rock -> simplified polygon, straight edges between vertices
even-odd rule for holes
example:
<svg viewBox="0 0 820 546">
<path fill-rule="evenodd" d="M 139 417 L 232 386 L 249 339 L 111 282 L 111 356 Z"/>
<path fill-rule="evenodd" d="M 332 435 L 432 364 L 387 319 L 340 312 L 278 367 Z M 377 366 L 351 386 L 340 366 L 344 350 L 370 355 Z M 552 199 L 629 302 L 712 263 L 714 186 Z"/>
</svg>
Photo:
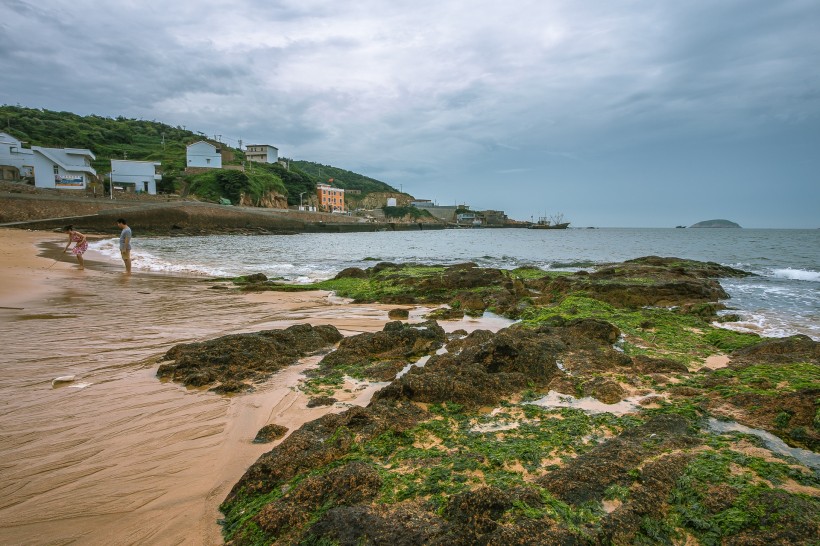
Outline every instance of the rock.
<svg viewBox="0 0 820 546">
<path fill-rule="evenodd" d="M 726 538 L 723 542 L 728 546 L 792 544 L 816 544 L 820 531 L 820 511 L 816 498 L 792 495 L 782 490 L 764 488 L 750 502 L 749 513 L 759 514 L 759 520 L 753 528 L 740 530 L 736 536 Z"/>
<path fill-rule="evenodd" d="M 626 398 L 626 392 L 617 382 L 600 377 L 597 377 L 583 384 L 584 394 L 591 396 L 606 404 L 615 404 Z"/>
<path fill-rule="evenodd" d="M 638 373 L 643 374 L 670 373 L 689 373 L 688 367 L 684 364 L 670 359 L 659 358 L 655 358 L 644 355 L 637 355 L 632 357 L 632 362 L 634 370 Z"/>
<path fill-rule="evenodd" d="M 228 380 L 215 387 L 210 389 L 209 390 L 218 394 L 225 394 L 245 392 L 252 391 L 254 386 L 240 381 Z"/>
<path fill-rule="evenodd" d="M 335 506 L 344 506 L 374 499 L 378 494 L 382 481 L 377 471 L 369 465 L 359 462 L 352 462 L 321 475 L 307 478 L 299 483 L 281 498 L 268 503 L 253 519 L 267 535 L 282 539 L 288 537 L 296 538 L 300 527 L 308 521 L 312 512 L 320 508 L 325 509 Z"/>
<path fill-rule="evenodd" d="M 493 530 L 498 526 L 497 522 L 513 504 L 513 498 L 505 492 L 495 487 L 480 487 L 480 488 L 453 496 L 448 503 L 444 511 L 445 518 L 449 520 L 472 528 L 473 532 L 478 535 L 487 533 Z"/>
<path fill-rule="evenodd" d="M 264 454 L 251 466 L 234 486 L 223 504 L 223 512 L 235 501 L 243 496 L 265 494 L 283 485 L 298 474 L 319 468 L 346 455 L 354 442 L 363 443 L 389 430 L 399 434 L 417 424 L 421 419 L 429 417 L 428 413 L 414 404 L 383 402 L 372 402 L 367 408 L 354 406 L 339 414 L 329 414 L 308 423 L 292 433 L 269 452 Z"/>
<path fill-rule="evenodd" d="M 760 363 L 778 363 L 811 362 L 820 365 L 820 343 L 804 335 L 796 335 L 792 337 L 768 339 L 754 345 L 737 350 L 731 353 L 731 360 L 730 367 L 736 368 L 746 365 Z"/>
<path fill-rule="evenodd" d="M 401 361 L 406 364 L 416 360 L 422 356 L 432 354 L 444 344 L 446 337 L 443 329 L 434 321 L 410 324 L 399 321 L 387 323 L 381 332 L 365 333 L 345 338 L 339 343 L 338 349 L 324 357 L 320 363 L 321 367 L 329 369 L 339 366 L 348 366 L 352 364 L 367 366 L 384 361 Z"/>
<path fill-rule="evenodd" d="M 598 539 L 600 544 L 632 544 L 645 519 L 660 519 L 666 514 L 667 500 L 673 488 L 689 463 L 695 456 L 690 453 L 672 453 L 662 455 L 646 464 L 641 471 L 639 486 L 632 488 L 628 500 L 620 507 L 603 519 Z"/>
<path fill-rule="evenodd" d="M 336 279 L 351 278 L 367 278 L 368 274 L 366 270 L 356 267 L 350 267 L 344 269 L 337 274 L 334 278 Z"/>
<path fill-rule="evenodd" d="M 662 396 L 654 395 L 652 396 L 647 396 L 639 400 L 638 404 L 642 406 L 649 406 L 655 404 L 661 404 L 666 400 Z"/>
<path fill-rule="evenodd" d="M 745 393 L 728 396 L 714 396 L 708 404 L 714 415 L 722 415 L 750 427 L 765 430 L 781 438 L 789 444 L 807 448 L 814 451 L 820 450 L 820 432 L 817 428 L 817 416 L 820 411 L 820 388 L 809 388 L 791 392 L 784 392 L 775 396 L 753 393 Z M 780 415 L 788 415 L 788 422 L 782 425 L 778 419 Z M 726 404 L 743 411 L 726 411 Z"/>
<path fill-rule="evenodd" d="M 630 486 L 634 480 L 630 473 L 645 461 L 654 457 L 665 450 L 691 447 L 700 443 L 699 439 L 689 431 L 689 422 L 682 417 L 674 415 L 660 415 L 638 427 L 624 431 L 621 435 L 606 442 L 579 456 L 560 468 L 537 480 L 538 484 L 550 490 L 554 495 L 571 504 L 578 506 L 588 502 L 602 500 L 604 492 L 610 485 Z"/>
<path fill-rule="evenodd" d="M 602 320 L 585 318 L 583 319 L 576 319 L 569 322 L 567 326 L 568 332 L 568 336 L 580 337 L 606 344 L 611 345 L 617 342 L 621 332 L 617 327 L 608 322 Z"/>
<path fill-rule="evenodd" d="M 445 307 L 441 307 L 427 314 L 425 318 L 437 320 L 462 320 L 465 314 L 463 310 L 459 308 Z"/>
<path fill-rule="evenodd" d="M 574 322 L 567 327 L 530 329 L 521 327 L 510 327 L 495 333 L 479 330 L 462 339 L 453 341 L 448 345 L 448 354 L 432 356 L 423 368 L 413 368 L 406 374 L 375 394 L 375 398 L 389 400 L 409 400 L 428 403 L 450 401 L 470 407 L 495 405 L 503 398 L 528 388 L 545 388 L 556 377 L 564 377 L 555 362 L 571 354 L 579 368 L 610 369 L 624 363 L 631 363 L 630 358 L 609 347 L 610 337 L 618 332 L 610 330 L 611 325 L 592 320 Z M 608 388 L 605 396 L 610 400 L 617 389 Z"/>
<path fill-rule="evenodd" d="M 283 437 L 290 430 L 284 426 L 276 424 L 268 424 L 261 428 L 252 442 L 255 443 L 268 443 Z"/>
<path fill-rule="evenodd" d="M 563 394 L 575 397 L 579 395 L 578 388 L 576 388 L 576 382 L 569 376 L 564 375 L 560 376 L 557 376 L 550 381 L 547 388 L 550 390 Z"/>
<path fill-rule="evenodd" d="M 702 390 L 694 387 L 680 386 L 673 386 L 668 389 L 668 391 L 671 395 L 690 398 L 702 394 Z"/>
<path fill-rule="evenodd" d="M 249 275 L 242 277 L 246 283 L 255 283 L 264 282 L 268 280 L 267 276 L 261 273 L 257 273 Z"/>
<path fill-rule="evenodd" d="M 743 277 L 751 274 L 711 262 L 701 262 L 676 258 L 661 258 L 654 255 L 600 268 L 591 274 L 576 274 L 558 277 L 550 277 L 529 281 L 528 286 L 543 293 L 566 294 L 582 292 L 592 297 L 619 307 L 636 308 L 647 306 L 661 306 L 665 307 L 712 302 L 728 298 L 727 294 L 715 279 L 723 277 Z M 705 313 L 707 308 L 697 307 L 698 313 Z"/>
<path fill-rule="evenodd" d="M 170 349 L 163 358 L 166 362 L 158 367 L 157 376 L 174 380 L 189 386 L 204 386 L 219 382 L 230 386 L 233 382 L 260 381 L 286 366 L 296 363 L 300 357 L 330 348 L 343 337 L 334 326 L 313 326 L 301 323 L 283 330 L 269 330 L 246 334 L 234 334 L 203 342 L 177 345 Z"/>
<path fill-rule="evenodd" d="M 470 292 L 462 292 L 455 296 L 455 302 L 458 302 L 458 308 L 467 314 L 481 314 L 486 309 L 487 305 L 482 298 L 482 297 L 477 294 Z"/>
<path fill-rule="evenodd" d="M 334 405 L 337 401 L 337 399 L 332 397 L 326 396 L 316 397 L 310 398 L 306 405 L 309 409 L 310 408 Z"/>
<path fill-rule="evenodd" d="M 446 524 L 443 519 L 415 504 L 402 503 L 394 506 L 378 504 L 367 506 L 358 505 L 352 506 L 338 506 L 330 509 L 305 533 L 316 544 L 336 544 L 347 546 L 363 544 L 402 546 L 415 546 L 423 544 L 433 544 L 434 539 L 442 534 Z"/>
<path fill-rule="evenodd" d="M 466 545 L 479 544 L 512 546 L 537 545 L 583 544 L 583 540 L 564 529 L 559 529 L 552 518 L 533 519 L 516 515 L 514 505 L 541 509 L 544 504 L 538 491 L 528 488 L 518 487 L 505 491 L 495 487 L 480 487 L 475 490 L 457 494 L 450 498 L 439 515 L 420 502 L 405 502 L 392 505 L 373 504 L 366 506 L 338 506 L 328 511 L 303 536 L 302 543 L 320 544 L 330 543 L 348 546 L 363 544 L 388 544 L 396 546 L 414 546 L 420 544 L 451 545 Z"/>
<path fill-rule="evenodd" d="M 409 310 L 405 308 L 395 308 L 397 309 L 392 309 L 388 311 L 388 318 L 395 320 L 407 320 L 409 317 Z"/>
</svg>

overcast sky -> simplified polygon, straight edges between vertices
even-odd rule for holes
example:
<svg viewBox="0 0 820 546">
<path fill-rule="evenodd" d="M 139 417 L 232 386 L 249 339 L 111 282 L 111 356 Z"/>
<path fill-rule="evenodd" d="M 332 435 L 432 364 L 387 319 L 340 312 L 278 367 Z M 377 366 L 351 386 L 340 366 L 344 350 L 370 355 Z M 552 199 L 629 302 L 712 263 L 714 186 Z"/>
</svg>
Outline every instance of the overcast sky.
<svg viewBox="0 0 820 546">
<path fill-rule="evenodd" d="M 123 116 L 159 121 L 222 137 L 229 145 L 261 143 L 276 145 L 282 156 L 334 165 L 380 179 L 413 195 L 443 204 L 466 203 L 478 209 L 501 209 L 518 220 L 561 212 L 576 226 L 666 227 L 717 218 L 733 220 L 745 227 L 820 227 L 820 4 L 817 0 L 555 1 L 413 0 L 172 1 L 0 0 L 0 103 L 108 116 Z"/>
</svg>

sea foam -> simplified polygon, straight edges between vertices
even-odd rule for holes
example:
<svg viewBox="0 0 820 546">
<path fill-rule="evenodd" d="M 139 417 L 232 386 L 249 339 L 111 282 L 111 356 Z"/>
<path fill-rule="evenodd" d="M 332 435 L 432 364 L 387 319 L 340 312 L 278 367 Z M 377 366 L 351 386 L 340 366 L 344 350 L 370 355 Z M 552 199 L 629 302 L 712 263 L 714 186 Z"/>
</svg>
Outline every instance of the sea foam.
<svg viewBox="0 0 820 546">
<path fill-rule="evenodd" d="M 133 269 L 137 270 L 174 273 L 196 274 L 221 277 L 230 275 L 221 269 L 199 265 L 179 263 L 172 263 L 162 259 L 144 250 L 136 250 L 132 249 L 131 258 Z M 114 238 L 97 241 L 89 245 L 89 248 L 113 260 L 120 261 L 119 239 Z"/>
<path fill-rule="evenodd" d="M 782 278 L 792 280 L 810 281 L 815 282 L 820 282 L 820 272 L 798 269 L 787 268 L 783 269 L 775 269 L 772 275 L 776 278 Z"/>
</svg>

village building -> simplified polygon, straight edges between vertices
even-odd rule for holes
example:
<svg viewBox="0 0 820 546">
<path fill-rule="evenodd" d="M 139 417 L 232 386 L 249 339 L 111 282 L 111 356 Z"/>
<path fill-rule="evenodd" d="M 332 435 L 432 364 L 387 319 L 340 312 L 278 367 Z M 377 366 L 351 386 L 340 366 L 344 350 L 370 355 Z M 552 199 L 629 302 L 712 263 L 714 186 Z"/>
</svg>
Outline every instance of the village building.
<svg viewBox="0 0 820 546">
<path fill-rule="evenodd" d="M 203 141 L 198 141 L 187 146 L 186 156 L 188 168 L 222 168 L 222 159 L 221 150 L 209 142 Z"/>
<path fill-rule="evenodd" d="M 111 159 L 111 182 L 115 188 L 137 193 L 144 192 L 154 196 L 157 193 L 156 186 L 157 181 L 161 180 L 162 176 L 157 173 L 157 168 L 161 166 L 161 162 L 122 160 Z"/>
<path fill-rule="evenodd" d="M 246 146 L 245 155 L 247 160 L 260 163 L 276 163 L 278 160 L 278 150 L 276 147 L 269 145 L 254 144 Z"/>
<path fill-rule="evenodd" d="M 488 227 L 502 227 L 506 225 L 507 221 L 507 216 L 504 211 L 496 210 L 486 210 L 481 213 L 484 219 L 484 224 Z"/>
<path fill-rule="evenodd" d="M 321 183 L 317 185 L 317 196 L 320 209 L 332 212 L 341 212 L 345 210 L 344 197 L 344 189 L 332 187 L 331 185 Z"/>
<path fill-rule="evenodd" d="M 91 182 L 96 179 L 96 171 L 91 166 L 91 161 L 96 159 L 93 153 L 87 149 L 63 148 L 50 148 L 33 146 L 35 187 L 77 190 L 85 190 Z"/>
<path fill-rule="evenodd" d="M 465 206 L 439 206 L 434 204 L 433 201 L 424 199 L 418 199 L 410 202 L 411 206 L 428 211 L 432 216 L 446 223 L 452 223 L 456 221 L 456 211 Z"/>
<path fill-rule="evenodd" d="M 6 133 L 0 131 L 0 180 L 19 180 L 19 179 L 32 176 L 34 166 L 33 151 L 22 147 L 21 141 Z"/>
<path fill-rule="evenodd" d="M 484 220 L 474 212 L 470 211 L 459 213 L 456 214 L 456 224 L 459 226 L 467 226 L 474 227 L 481 226 Z"/>
</svg>

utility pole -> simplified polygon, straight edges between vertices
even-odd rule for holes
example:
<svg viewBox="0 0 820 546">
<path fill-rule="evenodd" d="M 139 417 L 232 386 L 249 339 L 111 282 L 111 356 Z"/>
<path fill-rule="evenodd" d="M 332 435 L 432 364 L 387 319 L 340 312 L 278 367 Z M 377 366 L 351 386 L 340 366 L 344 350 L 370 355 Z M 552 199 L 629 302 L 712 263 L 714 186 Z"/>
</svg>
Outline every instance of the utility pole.
<svg viewBox="0 0 820 546">
<path fill-rule="evenodd" d="M 163 131 L 162 136 L 162 144 L 163 150 L 165 147 L 165 134 Z"/>
</svg>

